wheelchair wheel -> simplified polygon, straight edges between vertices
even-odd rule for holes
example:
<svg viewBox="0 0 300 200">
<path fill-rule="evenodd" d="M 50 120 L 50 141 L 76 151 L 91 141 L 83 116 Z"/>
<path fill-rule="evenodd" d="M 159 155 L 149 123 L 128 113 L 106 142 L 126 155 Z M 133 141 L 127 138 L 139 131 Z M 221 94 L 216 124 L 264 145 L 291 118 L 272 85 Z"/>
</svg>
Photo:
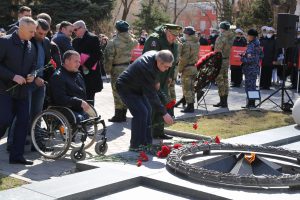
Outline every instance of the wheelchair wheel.
<svg viewBox="0 0 300 200">
<path fill-rule="evenodd" d="M 84 143 L 85 144 L 84 149 L 86 149 L 92 146 L 96 140 L 97 132 L 98 132 L 97 125 L 98 124 L 90 124 L 92 125 L 87 125 L 87 137 Z M 81 140 L 82 136 L 85 134 L 83 130 L 77 129 L 78 130 L 74 133 L 73 133 L 71 141 L 72 141 L 71 146 L 72 148 L 76 148 L 80 147 L 82 143 Z"/>
<path fill-rule="evenodd" d="M 95 152 L 99 155 L 103 155 L 107 152 L 108 148 L 108 143 L 107 145 L 106 141 L 99 141 L 95 146 Z"/>
<path fill-rule="evenodd" d="M 47 109 L 37 116 L 33 121 L 31 129 L 31 135 L 33 144 L 36 149 L 40 154 L 46 158 L 53 159 L 57 159 L 65 155 L 68 150 L 70 146 L 71 140 L 71 131 L 72 133 L 71 127 L 66 117 L 59 112 L 51 109 Z"/>
<path fill-rule="evenodd" d="M 86 153 L 83 148 L 83 150 L 80 149 L 82 148 L 75 148 L 73 149 L 72 150 L 70 156 L 71 156 L 71 160 L 76 163 L 76 162 L 81 161 L 83 161 L 86 157 Z"/>
<path fill-rule="evenodd" d="M 96 140 L 97 135 L 98 131 L 98 127 L 97 124 L 89 123 L 86 128 L 87 128 L 87 137 L 85 142 L 83 143 L 85 144 L 84 149 L 86 149 L 92 146 Z M 81 128 L 79 128 L 73 133 L 71 146 L 72 148 L 76 148 L 80 147 L 82 143 L 81 140 L 82 136 L 85 134 L 83 129 Z M 89 117 L 92 118 L 97 117 L 97 113 L 94 107 L 91 106 L 90 108 L 91 108 L 88 113 Z"/>
</svg>

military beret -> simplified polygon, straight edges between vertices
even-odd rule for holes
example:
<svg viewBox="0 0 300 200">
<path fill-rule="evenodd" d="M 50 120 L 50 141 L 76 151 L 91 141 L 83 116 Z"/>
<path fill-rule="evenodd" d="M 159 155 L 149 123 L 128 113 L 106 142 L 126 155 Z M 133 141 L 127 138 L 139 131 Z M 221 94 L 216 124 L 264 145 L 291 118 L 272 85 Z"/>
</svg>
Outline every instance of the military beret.
<svg viewBox="0 0 300 200">
<path fill-rule="evenodd" d="M 194 35 L 196 31 L 195 31 L 194 27 L 190 26 L 186 26 L 188 27 L 185 27 L 183 33 L 189 35 Z"/>
<path fill-rule="evenodd" d="M 248 30 L 247 34 L 251 36 L 253 36 L 257 37 L 258 36 L 258 32 L 254 29 L 249 29 L 251 30 Z"/>
<path fill-rule="evenodd" d="M 117 21 L 115 26 L 116 28 L 119 32 L 127 32 L 130 26 L 126 21 L 120 20 L 118 21 Z"/>
<path fill-rule="evenodd" d="M 224 21 L 219 24 L 219 28 L 226 30 L 229 30 L 230 26 L 230 23 L 226 21 Z"/>
<path fill-rule="evenodd" d="M 165 24 L 164 27 L 168 30 L 174 35 L 178 36 L 181 32 L 182 31 L 182 27 L 178 25 L 174 24 Z"/>
</svg>

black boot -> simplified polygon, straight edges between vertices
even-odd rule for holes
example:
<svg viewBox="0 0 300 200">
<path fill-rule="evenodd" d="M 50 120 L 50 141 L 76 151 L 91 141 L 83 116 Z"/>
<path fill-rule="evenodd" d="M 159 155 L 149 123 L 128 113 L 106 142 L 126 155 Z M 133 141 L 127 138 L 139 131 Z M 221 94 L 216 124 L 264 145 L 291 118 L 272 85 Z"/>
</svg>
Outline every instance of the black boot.
<svg viewBox="0 0 300 200">
<path fill-rule="evenodd" d="M 221 96 L 220 98 L 220 102 L 212 106 L 214 107 L 218 107 L 227 108 L 228 106 L 227 100 L 228 96 Z"/>
<path fill-rule="evenodd" d="M 123 122 L 126 122 L 126 119 L 127 109 L 122 109 L 122 118 Z"/>
<path fill-rule="evenodd" d="M 122 109 L 115 109 L 115 115 L 110 119 L 107 120 L 110 122 L 123 122 L 123 117 L 122 113 L 123 113 Z"/>
<path fill-rule="evenodd" d="M 228 103 L 227 102 L 228 96 L 227 95 L 220 98 L 222 99 L 221 102 L 222 102 L 221 105 L 222 108 L 228 108 Z"/>
<path fill-rule="evenodd" d="M 194 111 L 194 103 L 188 103 L 188 106 L 183 110 L 181 110 L 181 112 L 186 113 L 193 113 Z"/>
<path fill-rule="evenodd" d="M 178 107 L 182 102 L 183 107 L 184 106 L 186 105 L 186 101 L 184 96 L 174 105 L 174 107 Z"/>
<path fill-rule="evenodd" d="M 213 105 L 213 107 L 221 107 L 222 103 L 222 97 L 220 97 L 220 102 L 216 104 Z"/>
<path fill-rule="evenodd" d="M 246 107 L 251 108 L 255 108 L 255 100 L 249 100 L 248 102 L 248 106 Z"/>
</svg>

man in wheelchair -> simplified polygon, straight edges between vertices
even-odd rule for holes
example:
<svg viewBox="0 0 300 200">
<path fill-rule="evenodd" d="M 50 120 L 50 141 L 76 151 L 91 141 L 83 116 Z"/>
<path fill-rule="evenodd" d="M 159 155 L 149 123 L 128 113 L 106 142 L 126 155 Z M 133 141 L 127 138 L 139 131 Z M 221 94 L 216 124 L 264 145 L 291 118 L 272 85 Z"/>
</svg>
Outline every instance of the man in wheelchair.
<svg viewBox="0 0 300 200">
<path fill-rule="evenodd" d="M 87 99 L 86 94 L 86 89 L 84 81 L 82 76 L 79 71 L 80 63 L 80 57 L 79 53 L 73 50 L 69 50 L 64 53 L 63 58 L 63 66 L 56 71 L 51 78 L 49 83 L 50 89 L 51 101 L 51 105 L 58 106 L 68 107 L 73 111 L 77 121 L 82 121 L 89 118 L 87 112 L 89 111 L 90 107 L 86 100 Z"/>
<path fill-rule="evenodd" d="M 86 154 L 85 149 L 89 148 L 96 140 L 97 135 L 101 135 L 101 138 L 94 147 L 97 154 L 102 155 L 107 151 L 106 136 L 106 127 L 104 121 L 100 119 L 95 109 L 87 103 L 86 90 L 84 80 L 79 70 L 80 62 L 80 57 L 79 53 L 73 50 L 67 50 L 63 56 L 63 66 L 56 70 L 50 79 L 48 87 L 48 94 L 50 97 L 49 107 L 37 116 L 32 125 L 32 137 L 33 143 L 38 152 L 46 158 L 57 159 L 66 154 L 70 146 L 73 148 L 70 155 L 74 162 L 85 159 Z M 102 124 L 103 128 L 101 132 L 98 132 L 98 124 Z"/>
</svg>

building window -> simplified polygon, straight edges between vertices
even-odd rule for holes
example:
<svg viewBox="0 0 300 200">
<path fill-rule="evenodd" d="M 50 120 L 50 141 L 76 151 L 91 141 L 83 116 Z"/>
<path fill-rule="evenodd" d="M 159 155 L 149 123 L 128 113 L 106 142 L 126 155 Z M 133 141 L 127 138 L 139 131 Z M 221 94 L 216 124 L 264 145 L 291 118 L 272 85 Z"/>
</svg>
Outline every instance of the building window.
<svg viewBox="0 0 300 200">
<path fill-rule="evenodd" d="M 206 21 L 200 21 L 200 29 L 202 33 L 206 28 Z"/>
</svg>

